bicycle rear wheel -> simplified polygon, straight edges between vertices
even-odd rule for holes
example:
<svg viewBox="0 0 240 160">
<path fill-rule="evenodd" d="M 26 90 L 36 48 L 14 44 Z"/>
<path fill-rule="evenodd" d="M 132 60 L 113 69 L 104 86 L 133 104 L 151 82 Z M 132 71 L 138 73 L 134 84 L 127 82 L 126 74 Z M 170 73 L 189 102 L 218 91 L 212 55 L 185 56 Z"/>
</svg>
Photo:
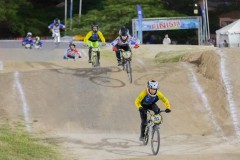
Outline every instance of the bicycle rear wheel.
<svg viewBox="0 0 240 160">
<path fill-rule="evenodd" d="M 153 155 L 157 155 L 160 147 L 160 130 L 159 132 L 158 126 L 154 126 L 152 131 L 151 144 L 152 151 Z"/>
<path fill-rule="evenodd" d="M 147 145 L 148 144 L 149 136 L 149 127 L 146 127 L 145 131 L 145 135 L 143 143 L 143 145 Z"/>
<path fill-rule="evenodd" d="M 132 82 L 132 74 L 131 61 L 127 61 L 126 64 L 126 70 L 128 77 L 128 78 L 131 84 Z"/>
</svg>

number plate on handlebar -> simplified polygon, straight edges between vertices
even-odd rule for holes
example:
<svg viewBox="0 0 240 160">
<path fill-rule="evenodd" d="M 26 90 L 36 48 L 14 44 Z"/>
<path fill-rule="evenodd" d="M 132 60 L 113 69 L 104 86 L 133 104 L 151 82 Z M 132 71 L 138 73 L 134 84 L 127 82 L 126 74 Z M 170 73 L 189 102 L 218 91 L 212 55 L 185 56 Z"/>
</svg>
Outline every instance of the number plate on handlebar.
<svg viewBox="0 0 240 160">
<path fill-rule="evenodd" d="M 99 48 L 92 48 L 92 51 L 95 52 L 99 51 Z"/>
<path fill-rule="evenodd" d="M 151 119 L 154 123 L 155 124 L 160 124 L 162 121 L 162 116 L 159 114 L 154 114 L 156 115 L 152 115 L 151 118 Z"/>
<path fill-rule="evenodd" d="M 131 57 L 132 53 L 129 51 L 123 51 L 122 54 L 123 58 L 127 59 Z"/>
</svg>

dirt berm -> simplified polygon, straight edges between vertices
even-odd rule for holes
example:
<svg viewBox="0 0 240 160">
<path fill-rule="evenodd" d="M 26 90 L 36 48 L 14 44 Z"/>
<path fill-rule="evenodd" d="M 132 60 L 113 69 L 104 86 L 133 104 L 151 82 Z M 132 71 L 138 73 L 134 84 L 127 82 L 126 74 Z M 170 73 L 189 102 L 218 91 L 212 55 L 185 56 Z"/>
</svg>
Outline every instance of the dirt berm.
<svg viewBox="0 0 240 160">
<path fill-rule="evenodd" d="M 122 71 L 120 67 L 116 66 L 116 59 L 110 47 L 102 48 L 101 67 L 93 69 L 87 62 L 87 49 L 83 49 L 79 46 L 84 57 L 75 61 L 65 61 L 61 59 L 65 49 L 46 48 L 42 50 L 26 50 L 18 47 L 14 48 L 6 47 L 0 49 L 0 56 L 3 66 L 0 76 L 1 91 L 0 96 L 0 104 L 1 116 L 12 121 L 22 121 L 28 130 L 34 134 L 42 135 L 45 139 L 57 142 L 61 147 L 64 159 L 90 159 L 162 159 L 166 160 L 179 159 L 188 159 L 223 160 L 227 159 L 238 160 L 240 156 L 239 131 L 239 107 L 240 103 L 239 96 L 239 82 L 240 74 L 237 69 L 240 58 L 239 49 L 227 49 L 221 50 L 207 46 L 171 46 L 167 47 L 160 45 L 141 45 L 139 49 L 134 50 L 132 67 L 133 71 L 133 84 L 129 83 L 126 73 Z M 151 153 L 151 145 L 144 146 L 138 141 L 140 120 L 139 113 L 134 104 L 135 99 L 142 89 L 146 89 L 146 82 L 151 79 L 159 80 L 161 90 L 171 103 L 172 109 L 171 114 L 163 114 L 164 122 L 161 126 L 161 147 L 158 155 L 154 158 Z M 159 101 L 160 108 L 165 109 Z"/>
</svg>

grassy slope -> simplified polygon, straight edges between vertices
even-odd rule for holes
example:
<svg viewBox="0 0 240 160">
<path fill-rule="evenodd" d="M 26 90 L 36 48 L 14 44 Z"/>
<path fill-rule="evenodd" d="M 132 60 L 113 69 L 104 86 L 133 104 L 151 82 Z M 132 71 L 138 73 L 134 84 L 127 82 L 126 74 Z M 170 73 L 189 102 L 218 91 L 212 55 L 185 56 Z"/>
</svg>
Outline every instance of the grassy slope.
<svg viewBox="0 0 240 160">
<path fill-rule="evenodd" d="M 28 133 L 24 131 L 20 128 L 21 129 L 17 128 L 12 129 L 9 125 L 2 125 L 0 129 L 0 159 L 9 160 L 37 160 L 41 159 L 48 160 L 54 160 L 61 159 L 58 157 L 60 157 L 54 145 L 46 142 L 42 142 L 41 140 L 34 138 Z"/>
</svg>

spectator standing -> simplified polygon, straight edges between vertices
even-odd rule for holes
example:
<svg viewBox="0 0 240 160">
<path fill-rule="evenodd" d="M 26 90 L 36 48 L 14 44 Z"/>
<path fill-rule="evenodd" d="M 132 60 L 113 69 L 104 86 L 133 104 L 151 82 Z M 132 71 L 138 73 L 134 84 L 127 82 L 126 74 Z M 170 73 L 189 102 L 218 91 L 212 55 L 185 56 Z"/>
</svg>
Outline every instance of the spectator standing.
<svg viewBox="0 0 240 160">
<path fill-rule="evenodd" d="M 224 39 L 223 46 L 224 47 L 228 47 L 229 45 L 227 41 L 225 40 Z"/>
<path fill-rule="evenodd" d="M 165 38 L 163 40 L 163 44 L 166 45 L 170 45 L 171 44 L 171 40 L 168 36 L 168 34 L 165 34 Z"/>
</svg>

